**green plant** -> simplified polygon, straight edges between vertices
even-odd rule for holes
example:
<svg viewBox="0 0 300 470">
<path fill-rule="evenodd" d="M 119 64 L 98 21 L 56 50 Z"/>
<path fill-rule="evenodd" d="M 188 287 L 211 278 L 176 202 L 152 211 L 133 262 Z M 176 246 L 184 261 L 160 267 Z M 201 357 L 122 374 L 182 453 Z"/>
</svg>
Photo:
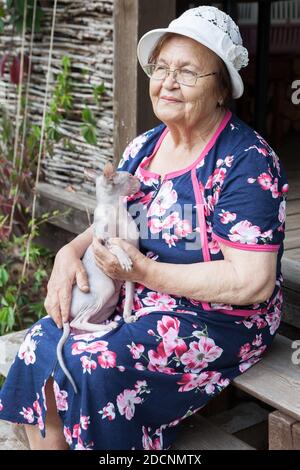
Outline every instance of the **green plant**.
<svg viewBox="0 0 300 470">
<path fill-rule="evenodd" d="M 59 130 L 59 127 L 63 120 L 66 113 L 72 109 L 73 102 L 72 91 L 72 86 L 70 74 L 71 66 L 71 59 L 67 56 L 63 56 L 61 64 L 62 70 L 58 73 L 52 99 L 49 106 L 49 110 L 46 115 L 46 125 L 45 129 L 46 143 L 46 149 L 51 155 L 53 151 L 53 143 L 58 142 L 63 136 Z M 33 133 L 31 146 L 34 140 L 39 140 L 37 129 L 33 129 Z"/>
</svg>

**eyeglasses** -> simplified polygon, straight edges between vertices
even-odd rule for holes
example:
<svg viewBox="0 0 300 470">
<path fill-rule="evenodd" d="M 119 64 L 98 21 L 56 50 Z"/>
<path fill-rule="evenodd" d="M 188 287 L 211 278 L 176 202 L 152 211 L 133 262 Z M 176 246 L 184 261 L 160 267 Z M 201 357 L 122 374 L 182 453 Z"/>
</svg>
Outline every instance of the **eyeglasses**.
<svg viewBox="0 0 300 470">
<path fill-rule="evenodd" d="M 198 78 L 206 77 L 212 75 L 216 75 L 218 72 L 214 72 L 205 74 L 197 74 L 197 73 L 187 69 L 180 69 L 170 70 L 167 66 L 155 64 L 146 64 L 143 68 L 146 74 L 151 78 L 155 80 L 164 80 L 171 72 L 175 81 L 180 84 L 187 86 L 195 86 Z"/>
</svg>

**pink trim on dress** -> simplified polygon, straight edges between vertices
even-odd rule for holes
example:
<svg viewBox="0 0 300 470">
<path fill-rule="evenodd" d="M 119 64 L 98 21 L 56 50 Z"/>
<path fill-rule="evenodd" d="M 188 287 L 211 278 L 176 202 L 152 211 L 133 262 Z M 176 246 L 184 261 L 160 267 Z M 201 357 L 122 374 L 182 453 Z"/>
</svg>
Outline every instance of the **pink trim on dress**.
<svg viewBox="0 0 300 470">
<path fill-rule="evenodd" d="M 218 137 L 223 130 L 226 126 L 232 115 L 231 111 L 227 110 L 227 111 L 218 128 L 197 159 L 191 164 L 183 169 L 167 173 L 163 177 L 162 181 L 175 177 L 179 176 L 191 170 L 201 162 L 214 145 Z M 142 174 L 144 173 L 147 176 L 151 176 L 161 178 L 160 174 L 147 170 L 144 166 L 148 165 L 150 161 L 154 156 L 161 144 L 165 136 L 169 131 L 168 127 L 166 127 L 156 144 L 154 149 L 151 155 L 141 162 L 139 167 Z"/>
<path fill-rule="evenodd" d="M 219 236 L 212 232 L 212 238 L 220 242 L 230 246 L 241 250 L 252 251 L 258 251 L 275 252 L 279 250 L 281 244 L 277 245 L 262 245 L 248 244 L 244 244 L 236 242 L 232 242 Z"/>
<path fill-rule="evenodd" d="M 208 245 L 206 223 L 204 212 L 204 203 L 202 194 L 200 188 L 200 184 L 202 187 L 202 183 L 198 181 L 196 173 L 196 169 L 194 168 L 191 173 L 192 177 L 192 181 L 193 187 L 196 203 L 196 208 L 198 216 L 199 222 L 200 234 L 202 250 L 203 257 L 204 261 L 211 261 Z M 205 302 L 201 302 L 202 306 L 204 310 L 212 310 L 209 304 Z"/>
<path fill-rule="evenodd" d="M 235 316 L 243 316 L 243 317 L 256 315 L 260 315 L 263 313 L 262 311 L 258 309 L 257 311 L 251 310 L 247 310 L 237 309 L 233 310 L 227 309 L 214 309 L 214 312 L 229 314 Z"/>
</svg>

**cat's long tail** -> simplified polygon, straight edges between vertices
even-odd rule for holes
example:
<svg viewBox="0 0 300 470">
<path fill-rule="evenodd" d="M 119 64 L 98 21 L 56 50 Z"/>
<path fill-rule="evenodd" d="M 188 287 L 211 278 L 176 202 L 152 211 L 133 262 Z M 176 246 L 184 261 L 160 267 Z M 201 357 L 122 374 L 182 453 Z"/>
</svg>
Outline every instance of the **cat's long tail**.
<svg viewBox="0 0 300 470">
<path fill-rule="evenodd" d="M 77 387 L 73 378 L 71 374 L 68 370 L 65 364 L 63 357 L 63 347 L 70 333 L 70 326 L 69 322 L 64 322 L 63 325 L 63 333 L 57 345 L 57 358 L 60 366 L 73 387 L 75 394 L 78 392 Z"/>
</svg>

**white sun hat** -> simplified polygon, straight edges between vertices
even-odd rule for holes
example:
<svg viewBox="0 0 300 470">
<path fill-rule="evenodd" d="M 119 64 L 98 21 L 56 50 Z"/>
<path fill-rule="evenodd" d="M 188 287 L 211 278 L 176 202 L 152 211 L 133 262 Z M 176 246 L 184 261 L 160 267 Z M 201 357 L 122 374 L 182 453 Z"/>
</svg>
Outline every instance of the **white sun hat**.
<svg viewBox="0 0 300 470">
<path fill-rule="evenodd" d="M 139 62 L 142 67 L 147 64 L 150 55 L 158 41 L 165 33 L 176 33 L 191 38 L 212 50 L 222 59 L 227 67 L 232 83 L 233 98 L 238 98 L 243 95 L 244 87 L 242 79 L 238 71 L 248 64 L 248 51 L 243 45 L 242 39 L 238 27 L 231 17 L 217 8 L 210 6 L 202 6 L 186 10 L 183 14 L 171 22 L 167 28 L 156 29 L 146 32 L 139 41 L 137 48 L 137 54 Z"/>
</svg>

